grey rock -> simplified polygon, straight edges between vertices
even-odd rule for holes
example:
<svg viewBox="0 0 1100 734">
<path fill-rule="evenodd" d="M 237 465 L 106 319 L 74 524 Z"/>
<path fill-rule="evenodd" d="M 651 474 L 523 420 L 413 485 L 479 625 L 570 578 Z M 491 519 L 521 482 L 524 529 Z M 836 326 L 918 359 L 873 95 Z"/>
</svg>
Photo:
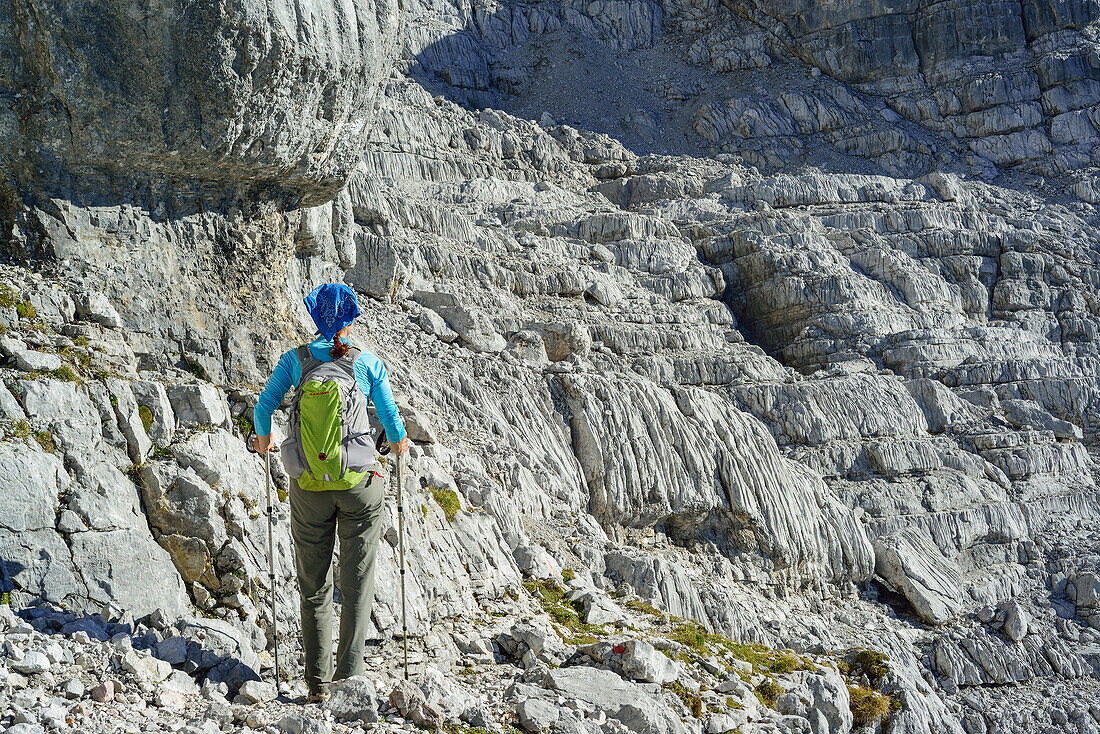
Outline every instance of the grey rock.
<svg viewBox="0 0 1100 734">
<path fill-rule="evenodd" d="M 156 685 L 168 677 L 171 672 L 171 667 L 167 662 L 153 657 L 143 655 L 131 649 L 122 656 L 121 664 L 123 669 L 133 674 L 140 686 L 147 690 L 153 690 Z"/>
<path fill-rule="evenodd" d="M 184 696 L 197 696 L 200 692 L 200 688 L 193 678 L 181 670 L 173 670 L 165 680 L 161 684 L 159 689 L 174 691 Z"/>
<path fill-rule="evenodd" d="M 634 683 L 626 681 L 611 671 L 601 670 L 582 666 L 550 670 L 547 674 L 547 685 L 567 697 L 583 701 L 606 712 L 607 716 L 617 719 L 631 730 L 641 730 L 671 734 L 685 732 L 684 724 L 660 700 Z"/>
<path fill-rule="evenodd" d="M 153 699 L 154 705 L 167 711 L 174 712 L 180 712 L 186 707 L 187 701 L 186 697 L 178 691 L 162 687 L 155 692 Z"/>
<path fill-rule="evenodd" d="M 174 413 L 180 426 L 211 426 L 228 427 L 230 420 L 229 409 L 224 396 L 215 386 L 205 383 L 173 385 L 168 389 L 168 396 Z"/>
<path fill-rule="evenodd" d="M 47 656 L 43 653 L 35 650 L 31 650 L 18 660 L 13 660 L 11 664 L 12 668 L 22 673 L 34 675 L 44 673 L 50 670 L 51 664 Z"/>
<path fill-rule="evenodd" d="M 18 723 L 5 729 L 5 734 L 45 734 L 46 730 L 43 726 L 37 723 Z"/>
<path fill-rule="evenodd" d="M 707 718 L 706 729 L 707 734 L 724 734 L 727 732 L 736 730 L 748 722 L 748 716 L 742 711 L 735 711 L 728 713 L 718 713 L 712 714 Z"/>
<path fill-rule="evenodd" d="M 574 322 L 550 322 L 534 327 L 543 338 L 547 358 L 552 362 L 557 362 L 572 358 L 583 359 L 588 355 L 592 344 L 592 338 L 586 325 Z"/>
<path fill-rule="evenodd" d="M 309 718 L 301 714 L 288 714 L 273 725 L 277 730 L 286 734 L 332 734 L 332 726 L 326 721 L 319 719 Z"/>
<path fill-rule="evenodd" d="M 379 721 L 375 686 L 372 681 L 364 676 L 353 676 L 336 682 L 332 687 L 329 700 L 324 704 L 324 708 L 332 713 L 337 720 L 357 722 L 368 724 Z"/>
<path fill-rule="evenodd" d="M 1016 601 L 1012 600 L 1004 604 L 998 611 L 998 616 L 1003 618 L 1000 629 L 1012 642 L 1019 642 L 1027 635 L 1031 617 L 1027 610 Z"/>
<path fill-rule="evenodd" d="M 239 688 L 238 697 L 242 697 L 252 703 L 263 703 L 274 700 L 277 696 L 277 691 L 275 685 L 271 683 L 255 680 L 250 680 L 243 683 Z"/>
<path fill-rule="evenodd" d="M 77 301 L 77 313 L 84 319 L 95 322 L 112 329 L 117 328 L 121 325 L 121 319 L 117 311 L 104 294 L 97 291 L 90 291 Z"/>
<path fill-rule="evenodd" d="M 956 565 L 944 557 L 926 534 L 914 529 L 905 529 L 875 541 L 876 561 L 876 572 L 904 594 L 920 617 L 931 624 L 945 624 L 962 610 L 961 586 L 963 581 Z"/>
<path fill-rule="evenodd" d="M 354 237 L 356 251 L 355 264 L 344 276 L 345 281 L 357 291 L 383 301 L 392 301 L 397 295 L 399 289 L 407 278 L 406 271 L 391 241 L 387 238 L 381 237 L 359 230 Z"/>
<path fill-rule="evenodd" d="M 1035 429 L 1051 431 L 1055 436 L 1060 438 L 1080 440 L 1083 436 L 1082 428 L 1067 421 L 1057 419 L 1035 401 L 1010 399 L 1001 401 L 1001 405 L 1009 422 L 1019 427 L 1029 426 Z"/>
<path fill-rule="evenodd" d="M 187 639 L 181 635 L 175 635 L 162 640 L 155 645 L 155 654 L 159 659 L 163 660 L 171 665 L 178 665 L 183 663 L 187 657 Z"/>
<path fill-rule="evenodd" d="M 28 371 L 32 371 L 51 372 L 58 369 L 62 366 L 62 361 L 56 355 L 30 350 L 21 350 L 14 353 L 13 357 L 16 367 L 21 370 Z"/>
<path fill-rule="evenodd" d="M 69 680 L 64 684 L 63 691 L 64 695 L 68 698 L 79 698 L 83 696 L 85 692 L 85 687 L 83 682 L 78 679 L 74 678 Z"/>
<path fill-rule="evenodd" d="M 80 517 L 74 512 L 70 510 L 63 510 L 58 517 L 57 524 L 57 530 L 62 533 L 69 533 L 82 532 L 88 529 L 87 526 Z"/>
<path fill-rule="evenodd" d="M 442 724 L 443 720 L 442 712 L 436 707 L 429 703 L 423 691 L 411 682 L 402 679 L 391 692 L 388 699 L 390 704 L 405 718 L 415 724 L 422 726 L 438 726 Z"/>
<path fill-rule="evenodd" d="M 525 730 L 534 734 L 553 728 L 558 719 L 558 707 L 552 702 L 537 698 L 527 698 L 519 703 L 516 710 L 520 725 Z"/>
<path fill-rule="evenodd" d="M 20 420 L 26 418 L 26 415 L 19 403 L 6 386 L 0 381 L 0 417 L 11 420 Z"/>
<path fill-rule="evenodd" d="M 430 308 L 423 308 L 418 318 L 418 323 L 424 331 L 433 335 L 447 343 L 453 342 L 459 338 L 459 334 L 449 327 L 443 317 Z"/>
<path fill-rule="evenodd" d="M 192 618 L 182 621 L 179 627 L 180 635 L 186 639 L 199 641 L 203 649 L 222 657 L 238 660 L 253 668 L 259 668 L 259 663 L 251 642 L 251 637 L 229 622 L 220 619 L 200 618 Z"/>
<path fill-rule="evenodd" d="M 417 291 L 412 295 L 416 301 L 425 307 L 438 313 L 452 330 L 457 333 L 464 344 L 475 352 L 497 353 L 503 350 L 507 343 L 501 334 L 497 331 L 489 318 L 484 313 L 468 304 L 463 303 L 462 299 L 455 294 L 426 291 Z"/>
<path fill-rule="evenodd" d="M 153 541 L 147 526 L 139 528 L 99 532 L 75 533 L 69 537 L 73 563 L 83 570 L 88 587 L 88 597 L 92 600 L 116 602 L 138 615 L 144 615 L 160 607 L 178 616 L 187 612 L 189 605 L 184 587 L 168 555 Z"/>
<path fill-rule="evenodd" d="M 149 412 L 149 427 L 146 432 L 150 440 L 158 446 L 167 447 L 172 441 L 176 426 L 176 419 L 166 389 L 161 383 L 147 380 L 137 380 L 130 384 L 135 400 L 140 406 L 144 406 Z"/>
<path fill-rule="evenodd" d="M 218 187 L 242 196 L 276 183 L 287 196 L 323 201 L 330 197 L 346 178 L 361 152 L 363 136 L 379 79 L 391 58 L 397 22 L 397 5 L 363 1 L 339 10 L 320 4 L 299 15 L 290 3 L 272 9 L 246 4 L 236 9 L 231 17 L 165 12 L 141 30 L 131 24 L 134 6 L 124 1 L 99 8 L 96 28 L 80 24 L 79 5 L 62 5 L 42 21 L 44 37 L 56 37 L 60 29 L 80 27 L 83 31 L 39 60 L 22 50 L 5 71 L 30 86 L 59 77 L 61 68 L 83 70 L 64 77 L 62 96 L 69 100 L 69 113 L 24 110 L 35 117 L 34 129 L 44 147 L 34 155 L 61 163 L 70 176 L 100 177 L 119 161 L 126 161 L 134 176 L 192 177 L 198 186 Z M 313 123 L 299 125 L 289 137 L 276 121 L 293 110 L 302 111 Z M 62 171 L 43 169 L 23 185 L 57 186 Z M 308 94 L 303 88 L 323 70 L 332 85 L 330 94 Z M 7 164 L 30 140 L 20 135 L 8 137 L 1 154 Z M 279 57 L 276 63 L 243 71 L 241 53 L 254 59 Z M 78 137 L 63 142 L 50 131 L 72 123 Z M 321 161 L 311 156 L 322 140 L 331 146 Z M 21 37 L 13 32 L 3 37 L 3 43 L 19 49 Z M 272 92 L 290 87 L 304 90 L 290 98 Z M 199 120 L 222 120 L 216 131 L 204 128 Z M 238 83 L 240 73 L 253 77 L 246 86 Z M 293 40 L 278 47 L 275 37 Z M 114 63 L 128 57 L 133 63 Z"/>
<path fill-rule="evenodd" d="M 516 548 L 511 552 L 519 568 L 526 574 L 537 579 L 543 579 L 552 578 L 561 579 L 561 572 L 558 565 L 543 547 L 535 545 L 523 545 Z"/>
<path fill-rule="evenodd" d="M 662 685 L 676 680 L 681 673 L 676 663 L 663 653 L 657 650 L 649 643 L 643 640 L 630 639 L 623 644 L 624 650 L 622 654 L 621 665 L 623 675 L 634 680 Z"/>
</svg>

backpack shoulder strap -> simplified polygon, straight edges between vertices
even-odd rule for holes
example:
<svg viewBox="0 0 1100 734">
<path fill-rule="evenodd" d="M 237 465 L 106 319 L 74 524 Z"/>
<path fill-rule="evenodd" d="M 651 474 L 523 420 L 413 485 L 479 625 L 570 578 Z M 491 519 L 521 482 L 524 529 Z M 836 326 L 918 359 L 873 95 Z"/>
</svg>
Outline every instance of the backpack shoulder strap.
<svg viewBox="0 0 1100 734">
<path fill-rule="evenodd" d="M 333 362 L 346 371 L 353 380 L 357 379 L 354 372 L 354 365 L 356 361 L 364 352 L 359 348 L 352 345 L 349 352 L 345 356 Z"/>
<path fill-rule="evenodd" d="M 301 373 L 300 384 L 302 384 L 307 380 L 307 376 L 323 363 L 312 355 L 309 345 L 301 345 L 295 350 L 301 365 Z"/>
</svg>

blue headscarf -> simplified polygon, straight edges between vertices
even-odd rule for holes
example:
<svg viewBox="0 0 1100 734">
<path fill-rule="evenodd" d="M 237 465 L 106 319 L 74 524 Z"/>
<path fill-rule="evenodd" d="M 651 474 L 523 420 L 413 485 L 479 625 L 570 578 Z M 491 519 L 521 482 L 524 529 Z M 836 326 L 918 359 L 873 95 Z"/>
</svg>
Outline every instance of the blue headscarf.
<svg viewBox="0 0 1100 734">
<path fill-rule="evenodd" d="M 316 333 L 321 334 L 331 341 L 335 334 L 355 320 L 360 314 L 357 297 L 353 291 L 345 285 L 336 283 L 325 283 L 316 288 L 303 300 L 318 329 Z"/>
</svg>

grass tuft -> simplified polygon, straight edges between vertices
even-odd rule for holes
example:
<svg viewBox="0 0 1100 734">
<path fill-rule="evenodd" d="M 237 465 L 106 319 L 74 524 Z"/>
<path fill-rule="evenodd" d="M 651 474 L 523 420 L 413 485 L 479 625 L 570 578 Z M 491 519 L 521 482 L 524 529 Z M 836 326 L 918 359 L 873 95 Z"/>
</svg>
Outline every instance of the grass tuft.
<svg viewBox="0 0 1100 734">
<path fill-rule="evenodd" d="M 778 697 L 786 691 L 771 677 L 765 679 L 755 687 L 755 693 L 758 699 L 764 706 L 774 709 L 776 706 Z"/>
<path fill-rule="evenodd" d="M 704 708 L 701 697 L 686 687 L 678 681 L 674 681 L 663 685 L 663 687 L 678 696 L 685 704 L 695 718 L 701 718 Z"/>
<path fill-rule="evenodd" d="M 35 440 L 45 452 L 52 454 L 57 453 L 57 448 L 53 438 L 52 434 L 47 431 L 34 431 L 33 436 Z"/>
<path fill-rule="evenodd" d="M 691 649 L 699 654 L 708 654 L 708 649 L 707 644 L 708 640 L 708 636 L 706 632 L 698 623 L 690 621 L 686 621 L 673 628 L 669 637 L 674 641 Z"/>
<path fill-rule="evenodd" d="M 428 487 L 434 499 L 443 511 L 448 521 L 453 523 L 456 516 L 461 508 L 457 494 L 452 490 L 433 487 Z"/>
<path fill-rule="evenodd" d="M 25 300 L 16 304 L 15 308 L 17 315 L 20 319 L 32 320 L 37 317 L 37 313 L 35 307 L 28 301 Z"/>
<path fill-rule="evenodd" d="M 25 420 L 17 420 L 7 425 L 4 432 L 4 439 L 14 438 L 23 439 L 30 438 L 33 432 L 29 423 Z"/>
<path fill-rule="evenodd" d="M 192 360 L 185 355 L 181 357 L 182 368 L 186 371 L 198 378 L 205 381 L 209 381 L 209 379 L 206 371 L 201 364 Z"/>
<path fill-rule="evenodd" d="M 640 599 L 635 599 L 625 602 L 624 606 L 639 612 L 658 618 L 664 618 L 665 614 L 653 605 Z"/>
<path fill-rule="evenodd" d="M 57 379 L 68 382 L 81 383 L 81 378 L 69 364 L 63 364 L 58 368 L 51 371 L 50 374 Z"/>
<path fill-rule="evenodd" d="M 238 428 L 242 436 L 246 437 L 253 431 L 253 424 L 247 419 L 243 413 L 233 419 Z"/>
<path fill-rule="evenodd" d="M 566 642 L 570 644 L 591 644 L 606 636 L 606 630 L 602 627 L 585 623 L 581 617 L 582 609 L 579 603 L 564 599 L 566 591 L 552 580 L 544 579 L 523 582 L 524 588 L 535 597 L 553 621 L 567 630 L 570 634 Z"/>
<path fill-rule="evenodd" d="M 850 686 L 848 688 L 850 699 L 849 707 L 852 713 L 855 726 L 872 725 L 888 716 L 895 710 L 893 697 L 878 692 L 865 685 Z"/>
<path fill-rule="evenodd" d="M 139 487 L 141 486 L 141 474 L 144 464 L 132 464 L 123 471 L 133 484 Z"/>
<path fill-rule="evenodd" d="M 0 283 L 0 307 L 6 308 L 10 308 L 19 302 L 18 294 L 9 284 Z"/>
<path fill-rule="evenodd" d="M 873 685 L 889 672 L 889 657 L 883 653 L 865 648 L 857 648 L 838 666 L 843 675 L 856 678 L 865 675 Z"/>
</svg>

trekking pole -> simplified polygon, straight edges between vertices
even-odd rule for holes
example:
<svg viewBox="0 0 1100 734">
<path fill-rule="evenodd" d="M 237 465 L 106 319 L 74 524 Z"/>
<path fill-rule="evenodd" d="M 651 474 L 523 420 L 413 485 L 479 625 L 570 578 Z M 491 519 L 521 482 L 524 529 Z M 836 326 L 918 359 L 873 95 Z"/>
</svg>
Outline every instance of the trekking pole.
<svg viewBox="0 0 1100 734">
<path fill-rule="evenodd" d="M 265 474 L 268 532 L 267 536 L 269 567 L 269 574 L 273 637 L 274 643 L 275 685 L 277 695 L 280 680 L 279 647 L 276 602 L 276 580 L 274 558 L 273 529 L 272 486 L 270 460 L 271 450 L 264 453 L 265 461 Z"/>
<path fill-rule="evenodd" d="M 279 649 L 276 604 L 276 583 L 273 532 L 273 523 L 271 465 L 270 460 L 271 448 L 264 454 L 267 515 L 267 552 L 269 564 L 269 570 L 268 574 L 270 590 L 270 603 L 272 619 L 272 628 L 274 644 L 275 686 L 277 695 L 280 678 Z M 255 435 L 254 431 L 250 431 L 246 443 L 246 448 L 252 453 L 256 453 L 252 440 Z"/>
<path fill-rule="evenodd" d="M 402 624 L 402 635 L 404 666 L 404 677 L 407 681 L 409 677 L 408 669 L 407 624 L 406 610 L 405 577 L 404 515 L 403 498 L 404 468 L 404 455 L 399 455 L 397 459 L 397 496 L 399 528 L 400 583 Z"/>
</svg>

